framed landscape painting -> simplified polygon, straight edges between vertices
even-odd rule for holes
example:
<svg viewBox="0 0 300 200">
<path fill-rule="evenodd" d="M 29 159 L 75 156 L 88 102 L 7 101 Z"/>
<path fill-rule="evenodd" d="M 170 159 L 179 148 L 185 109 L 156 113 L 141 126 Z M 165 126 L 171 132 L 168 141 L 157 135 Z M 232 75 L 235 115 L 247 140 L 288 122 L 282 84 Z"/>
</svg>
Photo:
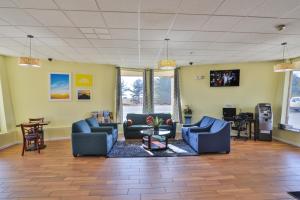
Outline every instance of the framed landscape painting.
<svg viewBox="0 0 300 200">
<path fill-rule="evenodd" d="M 87 101 L 91 100 L 91 90 L 89 89 L 77 89 L 77 100 L 80 101 Z"/>
<path fill-rule="evenodd" d="M 49 100 L 52 101 L 70 101 L 71 99 L 71 74 L 69 73 L 50 73 L 49 76 L 49 83 L 50 87 L 49 92 Z"/>
</svg>

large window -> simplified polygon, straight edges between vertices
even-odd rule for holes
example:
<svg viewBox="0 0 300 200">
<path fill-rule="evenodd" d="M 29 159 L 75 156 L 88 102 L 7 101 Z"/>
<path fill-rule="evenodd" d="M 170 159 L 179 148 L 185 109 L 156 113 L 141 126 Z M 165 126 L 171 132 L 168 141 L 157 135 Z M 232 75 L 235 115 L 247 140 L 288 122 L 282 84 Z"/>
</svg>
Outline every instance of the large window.
<svg viewBox="0 0 300 200">
<path fill-rule="evenodd" d="M 123 120 L 125 120 L 128 113 L 142 113 L 143 111 L 143 78 L 142 73 L 132 72 L 133 73 L 127 72 L 122 72 L 121 81 L 122 93 L 123 113 Z"/>
<path fill-rule="evenodd" d="M 172 113 L 173 101 L 173 94 L 174 88 L 173 90 L 174 78 L 174 72 L 172 71 L 157 71 L 159 72 L 154 72 L 154 110 L 155 113 Z"/>
<path fill-rule="evenodd" d="M 287 121 L 288 125 L 292 126 L 293 128 L 300 129 L 300 86 L 300 71 L 295 71 L 291 73 L 290 92 L 288 102 Z"/>
</svg>

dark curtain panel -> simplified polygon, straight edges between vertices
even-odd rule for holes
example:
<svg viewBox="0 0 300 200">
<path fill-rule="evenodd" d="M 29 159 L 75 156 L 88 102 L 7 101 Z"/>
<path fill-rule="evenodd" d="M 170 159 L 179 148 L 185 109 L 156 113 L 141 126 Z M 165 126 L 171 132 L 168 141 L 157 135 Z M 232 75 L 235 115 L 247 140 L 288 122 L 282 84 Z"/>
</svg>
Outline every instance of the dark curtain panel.
<svg viewBox="0 0 300 200">
<path fill-rule="evenodd" d="M 121 71 L 120 67 L 116 67 L 116 83 L 117 81 L 116 88 L 116 107 L 115 105 L 116 109 L 116 121 L 120 123 L 123 121 L 123 114 L 122 97 L 122 90 L 121 75 Z"/>
<path fill-rule="evenodd" d="M 174 72 L 174 101 L 173 114 L 174 120 L 180 122 L 178 123 L 182 123 L 182 117 L 181 104 L 180 87 L 180 68 L 176 68 Z"/>
</svg>

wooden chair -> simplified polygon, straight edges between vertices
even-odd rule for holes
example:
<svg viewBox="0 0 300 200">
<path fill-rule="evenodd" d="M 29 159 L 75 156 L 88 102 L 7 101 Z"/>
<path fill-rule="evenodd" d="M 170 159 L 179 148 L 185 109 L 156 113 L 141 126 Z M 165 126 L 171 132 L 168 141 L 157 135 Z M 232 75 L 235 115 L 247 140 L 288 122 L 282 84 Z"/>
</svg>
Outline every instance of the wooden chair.
<svg viewBox="0 0 300 200">
<path fill-rule="evenodd" d="M 40 145 L 44 145 L 44 134 L 43 125 L 39 124 L 38 129 L 38 131 L 40 135 L 41 142 L 42 144 Z M 44 121 L 44 117 L 40 118 L 29 118 L 29 123 L 43 123 Z"/>
<path fill-rule="evenodd" d="M 31 123 L 27 124 L 21 124 L 21 128 L 23 137 L 23 141 L 22 156 L 24 156 L 25 149 L 26 151 L 33 141 L 35 147 L 38 151 L 39 154 L 40 152 L 40 147 L 39 149 L 40 141 L 40 135 L 38 130 L 39 126 L 39 124 L 37 123 Z"/>
</svg>

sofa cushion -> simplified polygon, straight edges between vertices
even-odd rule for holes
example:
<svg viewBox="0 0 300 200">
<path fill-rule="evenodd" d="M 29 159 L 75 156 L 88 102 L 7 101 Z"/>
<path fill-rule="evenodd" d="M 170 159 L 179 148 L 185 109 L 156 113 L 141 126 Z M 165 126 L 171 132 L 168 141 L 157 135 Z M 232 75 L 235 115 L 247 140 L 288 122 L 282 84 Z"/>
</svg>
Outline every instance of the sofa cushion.
<svg viewBox="0 0 300 200">
<path fill-rule="evenodd" d="M 216 119 L 210 117 L 204 116 L 199 125 L 200 129 L 202 127 L 206 127 L 211 126 Z"/>
<path fill-rule="evenodd" d="M 152 116 L 154 118 L 158 117 L 159 118 L 163 119 L 163 123 L 165 124 L 165 121 L 170 118 L 171 118 L 171 114 L 165 113 L 156 113 L 146 114 L 142 114 L 128 113 L 126 117 L 127 120 L 130 119 L 133 121 L 133 125 L 139 125 L 141 124 L 146 125 L 146 120 L 148 116 Z"/>
<path fill-rule="evenodd" d="M 85 120 L 81 120 L 72 124 L 72 132 L 77 133 L 91 133 L 91 129 L 90 127 Z"/>
<path fill-rule="evenodd" d="M 227 123 L 225 121 L 221 120 L 215 120 L 210 130 L 211 133 L 215 133 L 221 130 L 224 125 L 224 123 Z"/>
<path fill-rule="evenodd" d="M 133 124 L 133 120 L 129 119 L 127 121 L 127 126 L 132 126 Z"/>
<path fill-rule="evenodd" d="M 170 118 L 166 120 L 165 123 L 165 124 L 170 125 L 174 124 L 173 123 L 172 119 Z"/>
<path fill-rule="evenodd" d="M 126 128 L 129 130 L 141 130 L 149 128 L 151 128 L 151 126 L 147 125 L 133 125 Z"/>
<path fill-rule="evenodd" d="M 99 127 L 99 124 L 96 118 L 94 117 L 89 117 L 91 118 L 87 118 L 86 121 L 90 127 Z"/>
</svg>

